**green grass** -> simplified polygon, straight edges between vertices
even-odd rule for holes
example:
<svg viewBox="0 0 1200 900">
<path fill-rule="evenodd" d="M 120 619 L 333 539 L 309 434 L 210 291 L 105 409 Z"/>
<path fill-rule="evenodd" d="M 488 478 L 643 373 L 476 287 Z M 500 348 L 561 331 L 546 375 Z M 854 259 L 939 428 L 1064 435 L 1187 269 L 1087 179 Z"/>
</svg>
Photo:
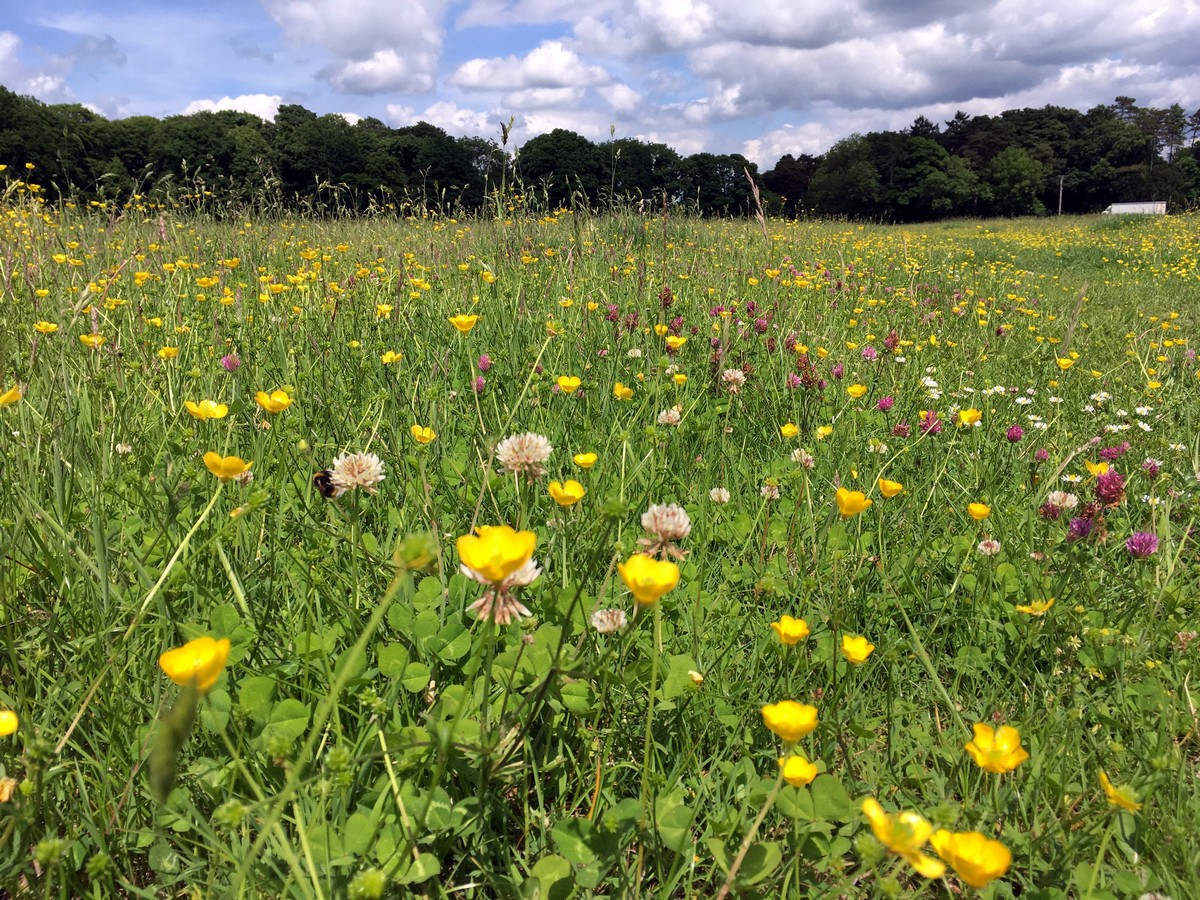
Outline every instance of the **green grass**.
<svg viewBox="0 0 1200 900">
<path fill-rule="evenodd" d="M 919 812 L 940 829 L 983 832 L 1012 850 L 1012 866 L 985 897 L 1190 897 L 1200 862 L 1195 695 L 1197 561 L 1196 308 L 1200 252 L 1196 218 L 1023 220 L 899 228 L 813 223 L 742 223 L 562 213 L 514 220 L 212 221 L 128 210 L 118 219 L 38 208 L 25 200 L 6 207 L 0 314 L 0 392 L 23 384 L 24 398 L 0 408 L 0 706 L 19 713 L 18 732 L 0 739 L 0 774 L 17 782 L 0 811 L 0 886 L 17 896 L 715 896 L 729 880 L 735 895 L 816 897 L 955 896 L 960 878 L 926 880 L 872 837 L 860 801 Z M 483 588 L 459 573 L 455 539 L 478 523 L 533 530 L 543 575 L 520 594 L 532 617 L 498 629 L 466 612 Z M 639 615 L 616 567 L 639 548 L 641 514 L 652 503 L 680 503 L 692 519 L 678 586 Z M 1099 451 L 1123 442 L 1124 499 L 1096 511 L 1093 535 L 1067 542 L 1067 521 L 1038 513 L 1054 489 L 1093 501 Z M 780 741 L 764 726 L 760 707 L 786 698 L 816 705 L 820 724 L 797 746 L 822 772 L 807 788 L 779 784 Z M 203 699 L 170 683 L 157 658 L 200 634 L 232 641 L 226 672 Z M 375 452 L 387 468 L 378 492 L 323 499 L 311 479 L 341 452 Z M 983 772 L 965 751 L 975 722 L 1016 725 L 1030 758 L 1006 775 Z M 554 447 L 546 476 L 527 483 L 497 471 L 495 444 L 523 431 L 545 435 Z M 208 450 L 253 461 L 251 484 L 219 483 L 200 459 Z M 599 635 L 588 622 L 596 608 L 623 608 L 632 622 L 622 634 Z M 784 614 L 805 618 L 812 634 L 784 648 L 769 625 Z M 842 519 L 833 498 L 839 483 L 874 500 L 863 514 Z M 588 491 L 575 507 L 559 508 L 546 486 L 573 477 Z M 866 635 L 877 649 L 856 666 L 838 652 L 842 635 Z M 1108 803 L 1099 771 L 1144 803 L 1136 814 Z M 815 386 L 788 387 L 798 358 L 787 337 L 807 348 Z M 295 402 L 274 416 L 257 407 L 254 393 L 284 388 Z M 1124 542 L 1136 530 L 1160 540 L 1150 559 L 1131 559 Z M 225 418 L 197 421 L 183 404 L 208 399 L 228 405 Z M 676 320 L 686 343 L 672 356 L 653 327 Z M 980 410 L 979 428 L 956 428 L 953 408 Z M 938 410 L 944 430 L 922 436 L 921 411 Z M 466 311 L 481 319 L 463 336 L 446 319 Z M 905 487 L 889 500 L 875 486 L 882 474 Z M 554 390 L 561 374 L 583 380 L 574 394 Z M 734 367 L 747 374 L 738 394 L 721 375 Z M 413 441 L 413 424 L 434 428 L 431 444 Z M 1016 610 L 1054 597 L 1044 617 Z M 194 728 L 178 730 L 191 702 L 199 703 Z M 1001 542 L 994 558 L 976 550 L 986 536 Z M 585 471 L 571 457 L 590 450 L 599 460 Z M 978 523 L 966 511 L 973 501 L 992 508 Z M 812 452 L 811 470 L 791 459 L 797 447 Z M 78 339 L 95 331 L 106 339 L 95 351 Z"/>
</svg>

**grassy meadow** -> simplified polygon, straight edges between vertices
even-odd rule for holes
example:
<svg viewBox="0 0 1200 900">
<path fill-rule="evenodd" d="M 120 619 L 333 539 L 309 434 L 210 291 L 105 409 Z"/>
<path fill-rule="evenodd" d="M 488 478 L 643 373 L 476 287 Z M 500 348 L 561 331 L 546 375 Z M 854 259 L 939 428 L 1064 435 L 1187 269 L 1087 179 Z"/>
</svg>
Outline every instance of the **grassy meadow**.
<svg viewBox="0 0 1200 900">
<path fill-rule="evenodd" d="M 158 209 L 50 209 L 10 182 L 0 226 L 0 891 L 32 897 L 862 897 L 1183 898 L 1199 896 L 1198 554 L 1200 221 L 1196 216 L 988 221 L 898 227 L 512 211 L 511 218 L 222 219 Z"/>
</svg>

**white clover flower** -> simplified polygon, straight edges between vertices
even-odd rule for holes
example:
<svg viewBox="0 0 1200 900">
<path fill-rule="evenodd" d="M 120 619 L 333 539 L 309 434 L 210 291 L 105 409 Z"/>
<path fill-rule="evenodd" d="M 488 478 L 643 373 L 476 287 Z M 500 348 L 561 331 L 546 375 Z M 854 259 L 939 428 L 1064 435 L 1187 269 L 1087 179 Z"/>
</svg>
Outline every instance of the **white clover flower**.
<svg viewBox="0 0 1200 900">
<path fill-rule="evenodd" d="M 383 463 L 377 455 L 372 453 L 355 453 L 353 454 L 342 454 L 336 457 L 331 468 L 330 480 L 334 488 L 335 496 L 339 496 L 359 487 L 371 495 L 377 493 L 377 485 L 385 479 Z"/>
<path fill-rule="evenodd" d="M 730 500 L 731 496 L 729 491 L 723 487 L 714 487 L 709 492 L 709 496 L 711 501 L 717 504 L 727 504 Z"/>
</svg>

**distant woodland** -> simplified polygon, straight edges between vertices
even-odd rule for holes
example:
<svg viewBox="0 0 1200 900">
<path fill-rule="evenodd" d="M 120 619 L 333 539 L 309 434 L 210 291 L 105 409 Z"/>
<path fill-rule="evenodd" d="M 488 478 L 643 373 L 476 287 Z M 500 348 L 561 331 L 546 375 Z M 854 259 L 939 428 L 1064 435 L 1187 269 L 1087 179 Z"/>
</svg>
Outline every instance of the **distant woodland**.
<svg viewBox="0 0 1200 900">
<path fill-rule="evenodd" d="M 916 222 L 963 216 L 1014 216 L 1095 212 L 1118 200 L 1166 200 L 1172 212 L 1200 206 L 1200 110 L 1142 107 L 1127 96 L 1085 111 L 1052 106 L 1011 110 L 992 117 L 960 113 L 940 124 L 920 116 L 905 130 L 850 135 L 819 156 L 786 154 L 764 173 L 740 154 L 680 154 L 665 144 L 620 138 L 598 143 L 562 128 L 529 139 L 513 152 L 505 123 L 496 122 L 499 140 L 454 137 L 427 122 L 393 129 L 374 117 L 351 123 L 338 114 L 319 116 L 299 105 L 282 105 L 272 122 L 241 112 L 204 112 L 158 119 L 144 116 L 108 120 L 79 105 L 48 105 L 0 87 L 0 180 L 35 182 L 48 202 L 67 200 L 109 206 L 192 203 L 215 211 L 294 210 L 328 214 L 435 212 L 442 215 L 507 214 L 515 209 L 639 207 L 648 213 L 667 205 L 705 215 L 749 215 L 756 209 L 748 171 L 768 215 L 837 217 L 886 222 Z"/>
</svg>

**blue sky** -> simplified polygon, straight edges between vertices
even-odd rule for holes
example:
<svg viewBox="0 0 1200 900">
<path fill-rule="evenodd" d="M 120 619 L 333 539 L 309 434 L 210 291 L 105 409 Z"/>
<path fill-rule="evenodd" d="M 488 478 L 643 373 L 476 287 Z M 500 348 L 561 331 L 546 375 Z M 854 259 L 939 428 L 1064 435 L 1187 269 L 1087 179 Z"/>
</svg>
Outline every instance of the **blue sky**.
<svg viewBox="0 0 1200 900">
<path fill-rule="evenodd" d="M 741 152 L 768 169 L 783 153 L 819 153 L 849 133 L 906 127 L 919 114 L 941 122 L 958 110 L 991 115 L 1009 108 L 1053 104 L 1085 109 L 1127 94 L 1145 105 L 1181 104 L 1189 114 L 1200 106 L 1200 5 L 1193 1 L 1081 0 L 1067 4 L 1014 0 L 633 0 L 264 0 L 56 2 L 19 5 L 0 21 L 0 84 L 46 102 L 79 102 L 110 118 L 138 115 L 164 116 L 217 108 L 243 109 L 270 118 L 280 103 L 300 103 L 315 112 L 377 117 L 395 127 L 426 120 L 455 133 L 498 138 L 500 123 L 515 115 L 514 144 L 560 126 L 599 140 L 615 135 L 665 142 L 680 152 Z"/>
</svg>

